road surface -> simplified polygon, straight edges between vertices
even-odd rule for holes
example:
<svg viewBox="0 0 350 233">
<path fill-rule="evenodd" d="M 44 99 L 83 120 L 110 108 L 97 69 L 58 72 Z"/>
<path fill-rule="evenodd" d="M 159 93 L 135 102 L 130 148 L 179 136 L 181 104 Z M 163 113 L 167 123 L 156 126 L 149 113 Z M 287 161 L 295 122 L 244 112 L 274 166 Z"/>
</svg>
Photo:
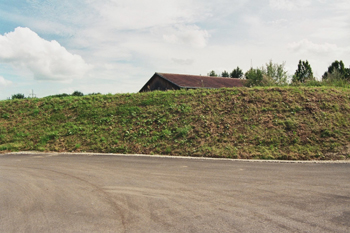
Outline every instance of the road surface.
<svg viewBox="0 0 350 233">
<path fill-rule="evenodd" d="M 140 157 L 136 156 L 67 154 L 46 154 L 0 154 L 0 232 L 169 232 L 336 232 L 350 232 L 350 163 L 338 164 L 294 163 L 268 163 L 219 160 Z"/>
</svg>

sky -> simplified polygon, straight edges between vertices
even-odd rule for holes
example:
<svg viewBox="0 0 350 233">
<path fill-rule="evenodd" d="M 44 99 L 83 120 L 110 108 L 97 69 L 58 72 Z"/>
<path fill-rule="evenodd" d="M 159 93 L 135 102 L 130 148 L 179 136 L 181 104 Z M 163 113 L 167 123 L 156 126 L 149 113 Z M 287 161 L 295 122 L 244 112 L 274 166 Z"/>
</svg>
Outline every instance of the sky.
<svg viewBox="0 0 350 233">
<path fill-rule="evenodd" d="M 289 75 L 294 75 L 299 60 L 308 60 L 316 77 L 320 78 L 334 60 L 343 60 L 345 66 L 350 67 L 350 0 L 344 0 L 59 0 L 0 0 L 0 100 L 6 99 L 17 93 L 21 93 L 28 97 L 32 92 L 38 97 L 77 91 L 87 93 L 134 93 L 139 91 L 155 72 L 205 75 L 214 69 L 218 74 L 225 70 L 230 72 L 238 66 L 245 72 L 251 68 L 261 67 L 270 61 L 280 64 L 284 63 Z"/>
</svg>

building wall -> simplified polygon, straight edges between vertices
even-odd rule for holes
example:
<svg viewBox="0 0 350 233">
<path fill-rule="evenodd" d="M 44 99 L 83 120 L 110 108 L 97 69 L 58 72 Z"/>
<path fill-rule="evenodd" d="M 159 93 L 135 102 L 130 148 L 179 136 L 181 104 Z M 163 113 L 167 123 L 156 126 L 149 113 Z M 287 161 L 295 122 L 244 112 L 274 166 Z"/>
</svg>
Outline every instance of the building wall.
<svg viewBox="0 0 350 233">
<path fill-rule="evenodd" d="M 167 90 L 176 90 L 181 89 L 171 83 L 163 79 L 158 76 L 156 76 L 152 79 L 151 79 L 147 86 L 142 89 L 141 92 L 151 91 L 160 90 L 164 91 Z"/>
</svg>

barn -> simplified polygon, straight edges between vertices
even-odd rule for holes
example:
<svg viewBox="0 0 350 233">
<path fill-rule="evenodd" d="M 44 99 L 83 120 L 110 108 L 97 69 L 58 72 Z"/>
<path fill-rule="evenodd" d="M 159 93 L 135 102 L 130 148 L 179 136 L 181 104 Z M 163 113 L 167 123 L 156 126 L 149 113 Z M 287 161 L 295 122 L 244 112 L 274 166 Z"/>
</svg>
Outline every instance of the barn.
<svg viewBox="0 0 350 233">
<path fill-rule="evenodd" d="M 160 73 L 156 72 L 150 79 L 142 88 L 139 92 L 143 92 L 159 90 L 172 90 L 187 89 L 208 88 L 212 88 L 217 89 L 215 88 L 244 87 L 244 80 L 235 78 L 213 77 L 209 76 L 191 75 L 180 74 Z"/>
</svg>

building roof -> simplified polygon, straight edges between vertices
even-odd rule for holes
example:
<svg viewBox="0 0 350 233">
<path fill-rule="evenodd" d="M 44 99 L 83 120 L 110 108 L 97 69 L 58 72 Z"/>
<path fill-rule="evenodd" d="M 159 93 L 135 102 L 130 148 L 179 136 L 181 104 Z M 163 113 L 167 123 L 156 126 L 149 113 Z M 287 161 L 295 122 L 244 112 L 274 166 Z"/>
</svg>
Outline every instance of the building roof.
<svg viewBox="0 0 350 233">
<path fill-rule="evenodd" d="M 172 83 L 177 86 L 181 88 L 213 88 L 234 87 L 243 87 L 243 80 L 235 78 L 214 77 L 210 76 L 204 76 L 190 75 L 178 74 L 160 73 L 156 73 L 156 74 Z"/>
</svg>

